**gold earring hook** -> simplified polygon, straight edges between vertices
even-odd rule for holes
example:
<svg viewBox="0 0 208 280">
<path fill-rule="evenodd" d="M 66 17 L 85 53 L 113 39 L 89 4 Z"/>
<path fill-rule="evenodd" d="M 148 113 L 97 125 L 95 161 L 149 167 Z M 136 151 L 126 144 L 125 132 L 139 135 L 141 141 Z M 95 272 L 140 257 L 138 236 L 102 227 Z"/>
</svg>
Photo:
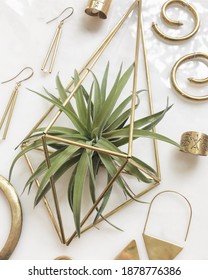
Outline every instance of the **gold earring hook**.
<svg viewBox="0 0 208 280">
<path fill-rule="evenodd" d="M 33 76 L 34 72 L 32 68 L 30 67 L 26 67 L 22 69 L 17 75 L 10 79 L 2 82 L 0 83 L 3 84 L 9 82 L 15 79 L 16 78 L 22 73 L 26 70 L 28 69 L 31 70 L 31 74 L 27 77 L 17 82 L 18 85 L 19 83 L 19 85 L 24 81 L 28 80 L 29 79 Z"/>
<path fill-rule="evenodd" d="M 185 242 L 187 239 L 189 231 L 192 218 L 192 207 L 190 203 L 187 198 L 183 195 L 175 191 L 170 190 L 166 190 L 166 191 L 159 192 L 152 200 L 150 203 L 148 212 L 144 227 L 143 234 L 145 233 L 146 229 L 150 214 L 152 206 L 153 203 L 158 196 L 165 193 L 171 193 L 181 196 L 187 203 L 189 207 L 190 211 L 189 220 L 186 233 L 185 238 Z"/>
<path fill-rule="evenodd" d="M 190 227 L 192 216 L 192 208 L 190 203 L 186 197 L 179 193 L 175 191 L 167 190 L 168 191 L 163 191 L 157 194 L 152 200 L 150 204 L 145 224 L 143 232 L 143 237 L 148 256 L 150 260 L 172 260 L 182 251 L 183 247 L 158 238 L 150 235 L 146 234 L 146 227 L 149 219 L 151 208 L 153 204 L 153 203 L 158 196 L 165 193 L 172 193 L 181 196 L 185 201 L 188 205 L 189 209 L 189 219 L 185 236 L 185 238 L 184 243 L 187 239 Z"/>
<path fill-rule="evenodd" d="M 69 18 L 70 16 L 71 18 L 71 14 L 72 15 L 74 11 L 73 7 L 68 7 L 64 9 L 58 16 L 47 22 L 46 21 L 47 24 L 57 19 L 62 15 L 64 14 L 64 12 L 70 9 L 71 11 L 71 13 L 59 22 L 63 24 L 65 20 Z"/>
<path fill-rule="evenodd" d="M 174 42 L 183 41 L 188 39 L 192 37 L 198 30 L 200 26 L 200 21 L 199 16 L 197 12 L 193 6 L 187 2 L 183 0 L 168 0 L 162 7 L 161 13 L 161 17 L 164 21 L 164 22 L 171 26 L 182 26 L 183 24 L 182 22 L 173 20 L 168 17 L 166 13 L 167 8 L 173 4 L 176 4 L 188 9 L 193 16 L 195 20 L 195 24 L 194 28 L 191 32 L 186 35 L 179 37 L 173 37 L 166 34 L 160 30 L 157 24 L 153 22 L 152 25 L 153 30 L 160 36 L 164 39 L 170 40 L 170 41 Z"/>
<path fill-rule="evenodd" d="M 181 65 L 187 61 L 198 58 L 200 58 L 208 60 L 208 54 L 202 53 L 193 53 L 184 56 L 177 61 L 173 67 L 172 71 L 171 72 L 171 82 L 175 90 L 182 96 L 191 100 L 198 101 L 203 101 L 208 100 L 208 95 L 200 96 L 194 96 L 187 93 L 179 87 L 178 82 L 177 84 L 176 74 L 179 67 Z M 189 80 L 189 81 L 196 84 L 203 84 L 208 82 L 208 77 L 206 78 L 200 79 L 196 79 L 192 77 L 187 79 Z"/>
</svg>

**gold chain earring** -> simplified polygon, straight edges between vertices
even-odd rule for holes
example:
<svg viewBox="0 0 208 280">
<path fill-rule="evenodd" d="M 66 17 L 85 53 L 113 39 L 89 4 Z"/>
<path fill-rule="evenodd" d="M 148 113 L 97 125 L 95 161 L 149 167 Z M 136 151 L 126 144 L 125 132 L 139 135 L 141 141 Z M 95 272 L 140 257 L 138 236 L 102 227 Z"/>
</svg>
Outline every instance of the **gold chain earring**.
<svg viewBox="0 0 208 280">
<path fill-rule="evenodd" d="M 196 60 L 197 58 L 201 59 L 208 60 L 208 54 L 202 53 L 193 53 L 184 56 L 177 61 L 173 67 L 171 73 L 171 82 L 174 88 L 179 94 L 188 99 L 195 101 L 203 101 L 208 100 L 208 95 L 198 96 L 194 96 L 187 93 L 179 87 L 176 77 L 176 74 L 179 67 L 186 62 L 192 60 Z M 201 79 L 196 79 L 192 77 L 187 79 L 194 84 L 204 84 L 208 82 L 208 77 Z"/>
<path fill-rule="evenodd" d="M 8 115 L 7 121 L 5 127 L 2 139 L 6 139 L 6 137 L 9 127 L 14 109 L 17 97 L 19 91 L 19 87 L 20 87 L 22 82 L 27 80 L 32 77 L 34 73 L 32 68 L 30 67 L 25 67 L 24 69 L 19 72 L 16 76 L 10 79 L 3 82 L 1 83 L 3 84 L 11 81 L 18 77 L 20 74 L 26 70 L 30 70 L 31 72 L 31 74 L 27 77 L 17 82 L 15 87 L 12 93 L 7 105 L 0 122 L 0 130 L 1 130 L 6 119 L 7 115 Z"/>
<path fill-rule="evenodd" d="M 162 19 L 167 25 L 175 27 L 179 27 L 183 25 L 184 24 L 180 21 L 176 21 L 169 18 L 166 13 L 167 8 L 173 4 L 179 5 L 183 7 L 188 9 L 189 11 L 193 16 L 195 21 L 195 25 L 192 31 L 186 35 L 179 37 L 173 37 L 166 34 L 161 31 L 156 23 L 153 22 L 152 25 L 153 30 L 155 31 L 157 35 L 158 35 L 164 39 L 174 42 L 183 41 L 188 39 L 195 35 L 198 30 L 200 26 L 200 22 L 198 13 L 197 12 L 193 6 L 187 2 L 183 0 L 170 0 L 166 2 L 165 3 L 162 7 L 161 12 L 161 17 Z"/>
<path fill-rule="evenodd" d="M 178 195 L 184 199 L 187 203 L 190 211 L 189 220 L 185 237 L 185 242 L 187 239 L 190 227 L 192 216 L 192 208 L 190 203 L 184 196 L 177 192 L 173 191 L 164 191 L 159 193 L 152 199 L 152 200 L 150 204 L 145 224 L 143 232 L 143 237 L 148 256 L 150 260 L 171 260 L 175 258 L 181 251 L 183 247 L 166 241 L 146 234 L 146 229 L 150 214 L 152 205 L 156 198 L 160 195 L 166 193 L 172 193 Z"/>
<path fill-rule="evenodd" d="M 65 17 L 65 18 L 61 20 L 57 28 L 54 36 L 51 43 L 45 58 L 41 68 L 42 71 L 51 73 L 53 68 L 57 52 L 61 36 L 62 32 L 62 28 L 65 21 L 67 19 L 73 14 L 74 10 L 72 7 L 68 7 L 62 11 L 58 16 L 47 22 L 47 24 L 57 19 L 64 13 L 68 10 L 70 10 L 70 14 Z M 51 57 L 51 59 L 48 71 L 46 67 L 50 57 Z"/>
</svg>

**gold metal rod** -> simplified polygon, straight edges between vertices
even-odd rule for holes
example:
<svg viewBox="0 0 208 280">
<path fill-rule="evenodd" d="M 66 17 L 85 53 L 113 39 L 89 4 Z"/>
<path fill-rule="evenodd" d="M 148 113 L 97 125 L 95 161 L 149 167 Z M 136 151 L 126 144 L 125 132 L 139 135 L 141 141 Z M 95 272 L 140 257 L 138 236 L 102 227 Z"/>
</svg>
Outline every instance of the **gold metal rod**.
<svg viewBox="0 0 208 280">
<path fill-rule="evenodd" d="M 96 201 L 88 212 L 80 223 L 80 227 L 82 227 L 91 215 L 101 201 L 105 195 L 109 190 L 114 182 L 125 167 L 128 162 L 128 160 L 127 158 L 123 165 L 118 169 L 116 173 L 112 178 L 103 191 L 99 196 Z M 76 236 L 77 234 L 76 230 L 66 242 L 67 247 L 68 246 Z"/>
<path fill-rule="evenodd" d="M 2 139 L 6 139 L 7 134 L 11 120 L 14 110 L 14 108 L 16 103 L 18 92 L 19 91 L 16 91 L 13 98 L 10 108 L 9 113 L 8 111 L 8 116 L 5 128 Z"/>
<path fill-rule="evenodd" d="M 129 15 L 134 9 L 139 1 L 136 0 L 130 7 L 126 13 L 124 15 L 113 29 L 109 34 L 108 36 L 97 49 L 90 58 L 83 66 L 80 70 L 79 73 L 80 76 L 90 63 L 97 55 L 102 49 L 104 44 L 109 41 L 110 44 L 110 42 L 122 25 Z M 55 105 L 52 105 L 49 109 L 41 118 L 27 135 L 25 138 L 29 137 L 33 132 L 33 131 L 39 127 L 39 126 L 46 118 L 55 107 Z M 66 91 L 73 85 L 74 81 L 72 80 L 65 88 Z"/>
<path fill-rule="evenodd" d="M 147 82 L 148 96 L 149 105 L 150 113 L 153 114 L 154 112 L 153 105 L 152 90 L 151 86 L 148 61 L 147 54 L 145 38 L 143 24 L 143 19 L 141 15 L 141 30 L 142 38 L 143 52 L 145 69 L 146 81 Z M 156 163 L 157 174 L 158 174 L 159 179 L 161 179 L 161 172 L 160 165 L 158 148 L 158 144 L 156 139 L 153 139 L 154 150 L 154 154 Z M 156 129 L 155 127 L 151 130 L 155 133 L 156 133 Z"/>
<path fill-rule="evenodd" d="M 129 159 L 129 163 L 130 163 L 146 174 L 151 178 L 157 182 L 159 183 L 160 182 L 160 178 L 159 178 L 146 169 L 136 162 L 130 158 Z"/>
<path fill-rule="evenodd" d="M 52 105 L 39 120 L 29 132 L 25 137 L 25 139 L 26 139 L 31 136 L 31 135 L 34 131 L 35 130 L 37 129 L 46 118 L 51 112 L 55 107 L 55 105 Z M 16 147 L 17 149 L 21 143 Z"/>
<path fill-rule="evenodd" d="M 46 138 L 55 140 L 55 141 L 63 143 L 70 144 L 91 150 L 96 151 L 103 153 L 112 155 L 124 158 L 125 158 L 129 157 L 125 154 L 108 150 L 96 147 L 97 146 L 92 146 L 81 143 L 74 141 L 68 140 L 58 137 L 46 134 Z"/>
<path fill-rule="evenodd" d="M 82 228 L 84 229 L 80 232 L 83 233 L 92 228 L 96 225 L 103 221 L 107 219 L 119 211 L 123 209 L 131 203 L 135 201 L 134 199 L 129 199 L 122 204 L 117 207 L 105 215 L 104 214 L 103 218 L 99 218 L 95 223 L 92 223 L 84 228 Z M 156 183 L 149 186 L 149 187 L 140 193 L 135 196 L 135 199 L 137 199 L 154 188 L 160 184 L 158 183 Z"/>
<path fill-rule="evenodd" d="M 53 38 L 47 53 L 45 59 L 41 68 L 41 70 L 46 72 L 47 70 L 45 69 L 46 65 L 48 62 L 50 56 L 55 44 L 57 44 L 57 39 L 59 34 L 62 27 L 62 23 L 61 25 L 60 23 L 56 30 L 55 34 Z"/>
<path fill-rule="evenodd" d="M 64 107 L 69 102 L 77 90 L 90 72 L 93 67 L 100 57 L 104 51 L 105 49 L 114 37 L 117 32 L 130 13 L 131 13 L 138 1 L 135 1 L 135 3 L 133 3 L 126 13 L 119 22 L 113 30 L 109 35 L 109 37 L 107 37 L 98 49 L 98 52 L 93 55 L 93 59 L 91 61 L 89 60 L 87 65 L 88 65 L 88 68 L 83 70 L 83 71 L 86 70 L 86 71 L 80 79 L 76 86 L 74 88 L 71 93 L 64 102 L 63 105 Z M 58 111 L 52 120 L 49 124 L 45 131 L 46 134 L 48 131 L 55 122 L 62 112 L 60 109 Z M 89 65 L 90 64 L 91 62 L 91 65 Z"/>
<path fill-rule="evenodd" d="M 16 87 L 11 95 L 6 107 L 0 123 L 0 129 L 1 129 L 3 125 L 9 110 L 13 100 L 16 90 Z"/>
<path fill-rule="evenodd" d="M 49 204 L 45 196 L 42 200 L 44 204 L 49 215 L 51 222 L 52 220 L 52 224 L 53 224 L 57 234 L 58 234 L 58 236 L 61 242 L 62 242 L 62 239 L 58 224 L 57 223 L 54 216 Z M 35 172 L 30 160 L 27 154 L 24 154 L 24 156 L 26 160 L 28 166 L 32 174 L 34 174 L 34 172 Z M 35 182 L 38 189 L 40 187 L 40 183 L 38 179 L 35 180 Z"/>
<path fill-rule="evenodd" d="M 18 94 L 18 86 L 19 88 L 18 84 L 15 88 L 15 89 L 11 97 L 12 97 L 11 102 L 9 102 L 10 104 L 7 111 L 8 115 L 7 121 L 5 127 L 2 139 L 5 140 L 6 138 L 9 127 L 11 120 L 13 114 L 16 101 Z"/>
<path fill-rule="evenodd" d="M 128 155 L 130 159 L 132 157 L 133 147 L 133 141 L 134 121 L 135 115 L 136 97 L 137 87 L 138 71 L 139 57 L 140 39 L 140 31 L 141 23 L 142 5 L 142 0 L 141 0 L 139 1 L 138 2 L 138 11 L 137 30 L 136 38 L 135 55 L 135 60 L 134 75 L 133 80 L 132 99 L 131 109 L 130 122 L 129 136 L 128 151 Z"/>
<path fill-rule="evenodd" d="M 54 200 L 56 211 L 57 216 L 60 229 L 63 245 L 64 244 L 66 243 L 64 231 L 62 219 L 59 204 L 56 190 L 53 176 L 50 177 L 50 182 L 52 190 Z M 46 160 L 46 162 L 49 169 L 51 165 L 49 155 L 48 153 L 46 140 L 45 135 L 42 138 L 43 147 Z"/>
<path fill-rule="evenodd" d="M 79 74 L 83 73 L 83 71 L 87 68 L 90 63 L 100 52 L 106 44 L 106 43 L 110 43 L 110 42 L 117 32 L 121 27 L 127 18 L 134 9 L 136 6 L 138 2 L 138 0 L 136 0 L 129 8 L 127 11 L 108 35 L 103 41 L 100 45 L 91 56 L 88 61 L 84 64 L 79 73 Z M 67 90 L 71 87 L 72 83 L 71 85 L 72 80 L 66 87 L 66 91 Z"/>
<path fill-rule="evenodd" d="M 50 66 L 49 71 L 49 73 L 51 73 L 53 69 L 54 64 L 56 56 L 57 56 L 57 52 L 60 41 L 61 36 L 62 32 L 62 24 L 59 29 L 59 31 L 57 35 L 56 44 L 55 42 L 54 51 L 52 57 Z"/>
</svg>

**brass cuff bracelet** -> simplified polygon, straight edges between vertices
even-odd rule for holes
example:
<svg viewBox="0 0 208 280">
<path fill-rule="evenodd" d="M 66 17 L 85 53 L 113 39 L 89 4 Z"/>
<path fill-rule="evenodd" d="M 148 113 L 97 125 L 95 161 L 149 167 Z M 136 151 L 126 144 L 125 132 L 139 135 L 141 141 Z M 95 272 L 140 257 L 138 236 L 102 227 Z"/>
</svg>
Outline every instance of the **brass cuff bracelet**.
<svg viewBox="0 0 208 280">
<path fill-rule="evenodd" d="M 85 10 L 86 14 L 90 15 L 91 16 L 98 16 L 99 18 L 106 19 L 112 0 L 88 0 L 88 4 L 86 9 Z"/>
<path fill-rule="evenodd" d="M 22 212 L 20 202 L 19 200 L 16 192 L 12 185 L 7 181 L 4 177 L 0 176 L 0 190 L 6 198 L 10 206 L 11 212 L 11 225 L 9 235 L 7 239 L 5 244 L 1 250 L 0 248 L 0 260 L 5 260 L 9 259 L 9 258 L 13 252 L 19 240 L 20 234 L 21 236 L 22 222 Z"/>
<path fill-rule="evenodd" d="M 195 155 L 203 156 L 207 156 L 208 154 L 208 135 L 204 134 L 204 133 L 192 131 L 188 131 L 188 132 L 183 133 L 181 137 L 181 151 L 189 153 Z"/>
</svg>

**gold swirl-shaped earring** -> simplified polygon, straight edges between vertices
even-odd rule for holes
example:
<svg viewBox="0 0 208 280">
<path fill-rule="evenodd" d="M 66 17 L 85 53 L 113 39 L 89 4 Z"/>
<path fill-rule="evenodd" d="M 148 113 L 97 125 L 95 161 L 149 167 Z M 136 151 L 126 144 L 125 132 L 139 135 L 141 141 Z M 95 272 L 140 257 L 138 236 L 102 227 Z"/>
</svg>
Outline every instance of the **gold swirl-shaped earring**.
<svg viewBox="0 0 208 280">
<path fill-rule="evenodd" d="M 177 61 L 173 67 L 171 73 L 171 82 L 174 88 L 178 93 L 184 97 L 194 101 L 203 101 L 208 100 L 208 95 L 198 96 L 191 95 L 186 92 L 180 88 L 177 82 L 176 75 L 179 66 L 188 61 L 194 59 L 198 58 L 208 60 L 208 54 L 202 53 L 193 53 L 184 56 Z M 204 84 L 208 82 L 208 77 L 206 78 L 200 79 L 196 79 L 192 77 L 187 79 L 192 83 L 197 84 Z"/>
<path fill-rule="evenodd" d="M 153 22 L 152 25 L 153 30 L 160 36 L 164 39 L 169 40 L 173 42 L 183 41 L 188 39 L 192 37 L 198 30 L 200 26 L 200 21 L 199 16 L 197 12 L 192 5 L 183 0 L 170 0 L 166 2 L 165 3 L 162 7 L 161 13 L 161 17 L 165 23 L 166 23 L 171 26 L 178 27 L 182 26 L 184 24 L 180 21 L 172 20 L 167 16 L 166 11 L 169 6 L 173 4 L 176 4 L 188 9 L 193 16 L 195 21 L 195 25 L 193 30 L 189 33 L 186 35 L 180 37 L 176 37 L 170 36 L 162 32 L 159 28 L 157 24 Z"/>
</svg>

